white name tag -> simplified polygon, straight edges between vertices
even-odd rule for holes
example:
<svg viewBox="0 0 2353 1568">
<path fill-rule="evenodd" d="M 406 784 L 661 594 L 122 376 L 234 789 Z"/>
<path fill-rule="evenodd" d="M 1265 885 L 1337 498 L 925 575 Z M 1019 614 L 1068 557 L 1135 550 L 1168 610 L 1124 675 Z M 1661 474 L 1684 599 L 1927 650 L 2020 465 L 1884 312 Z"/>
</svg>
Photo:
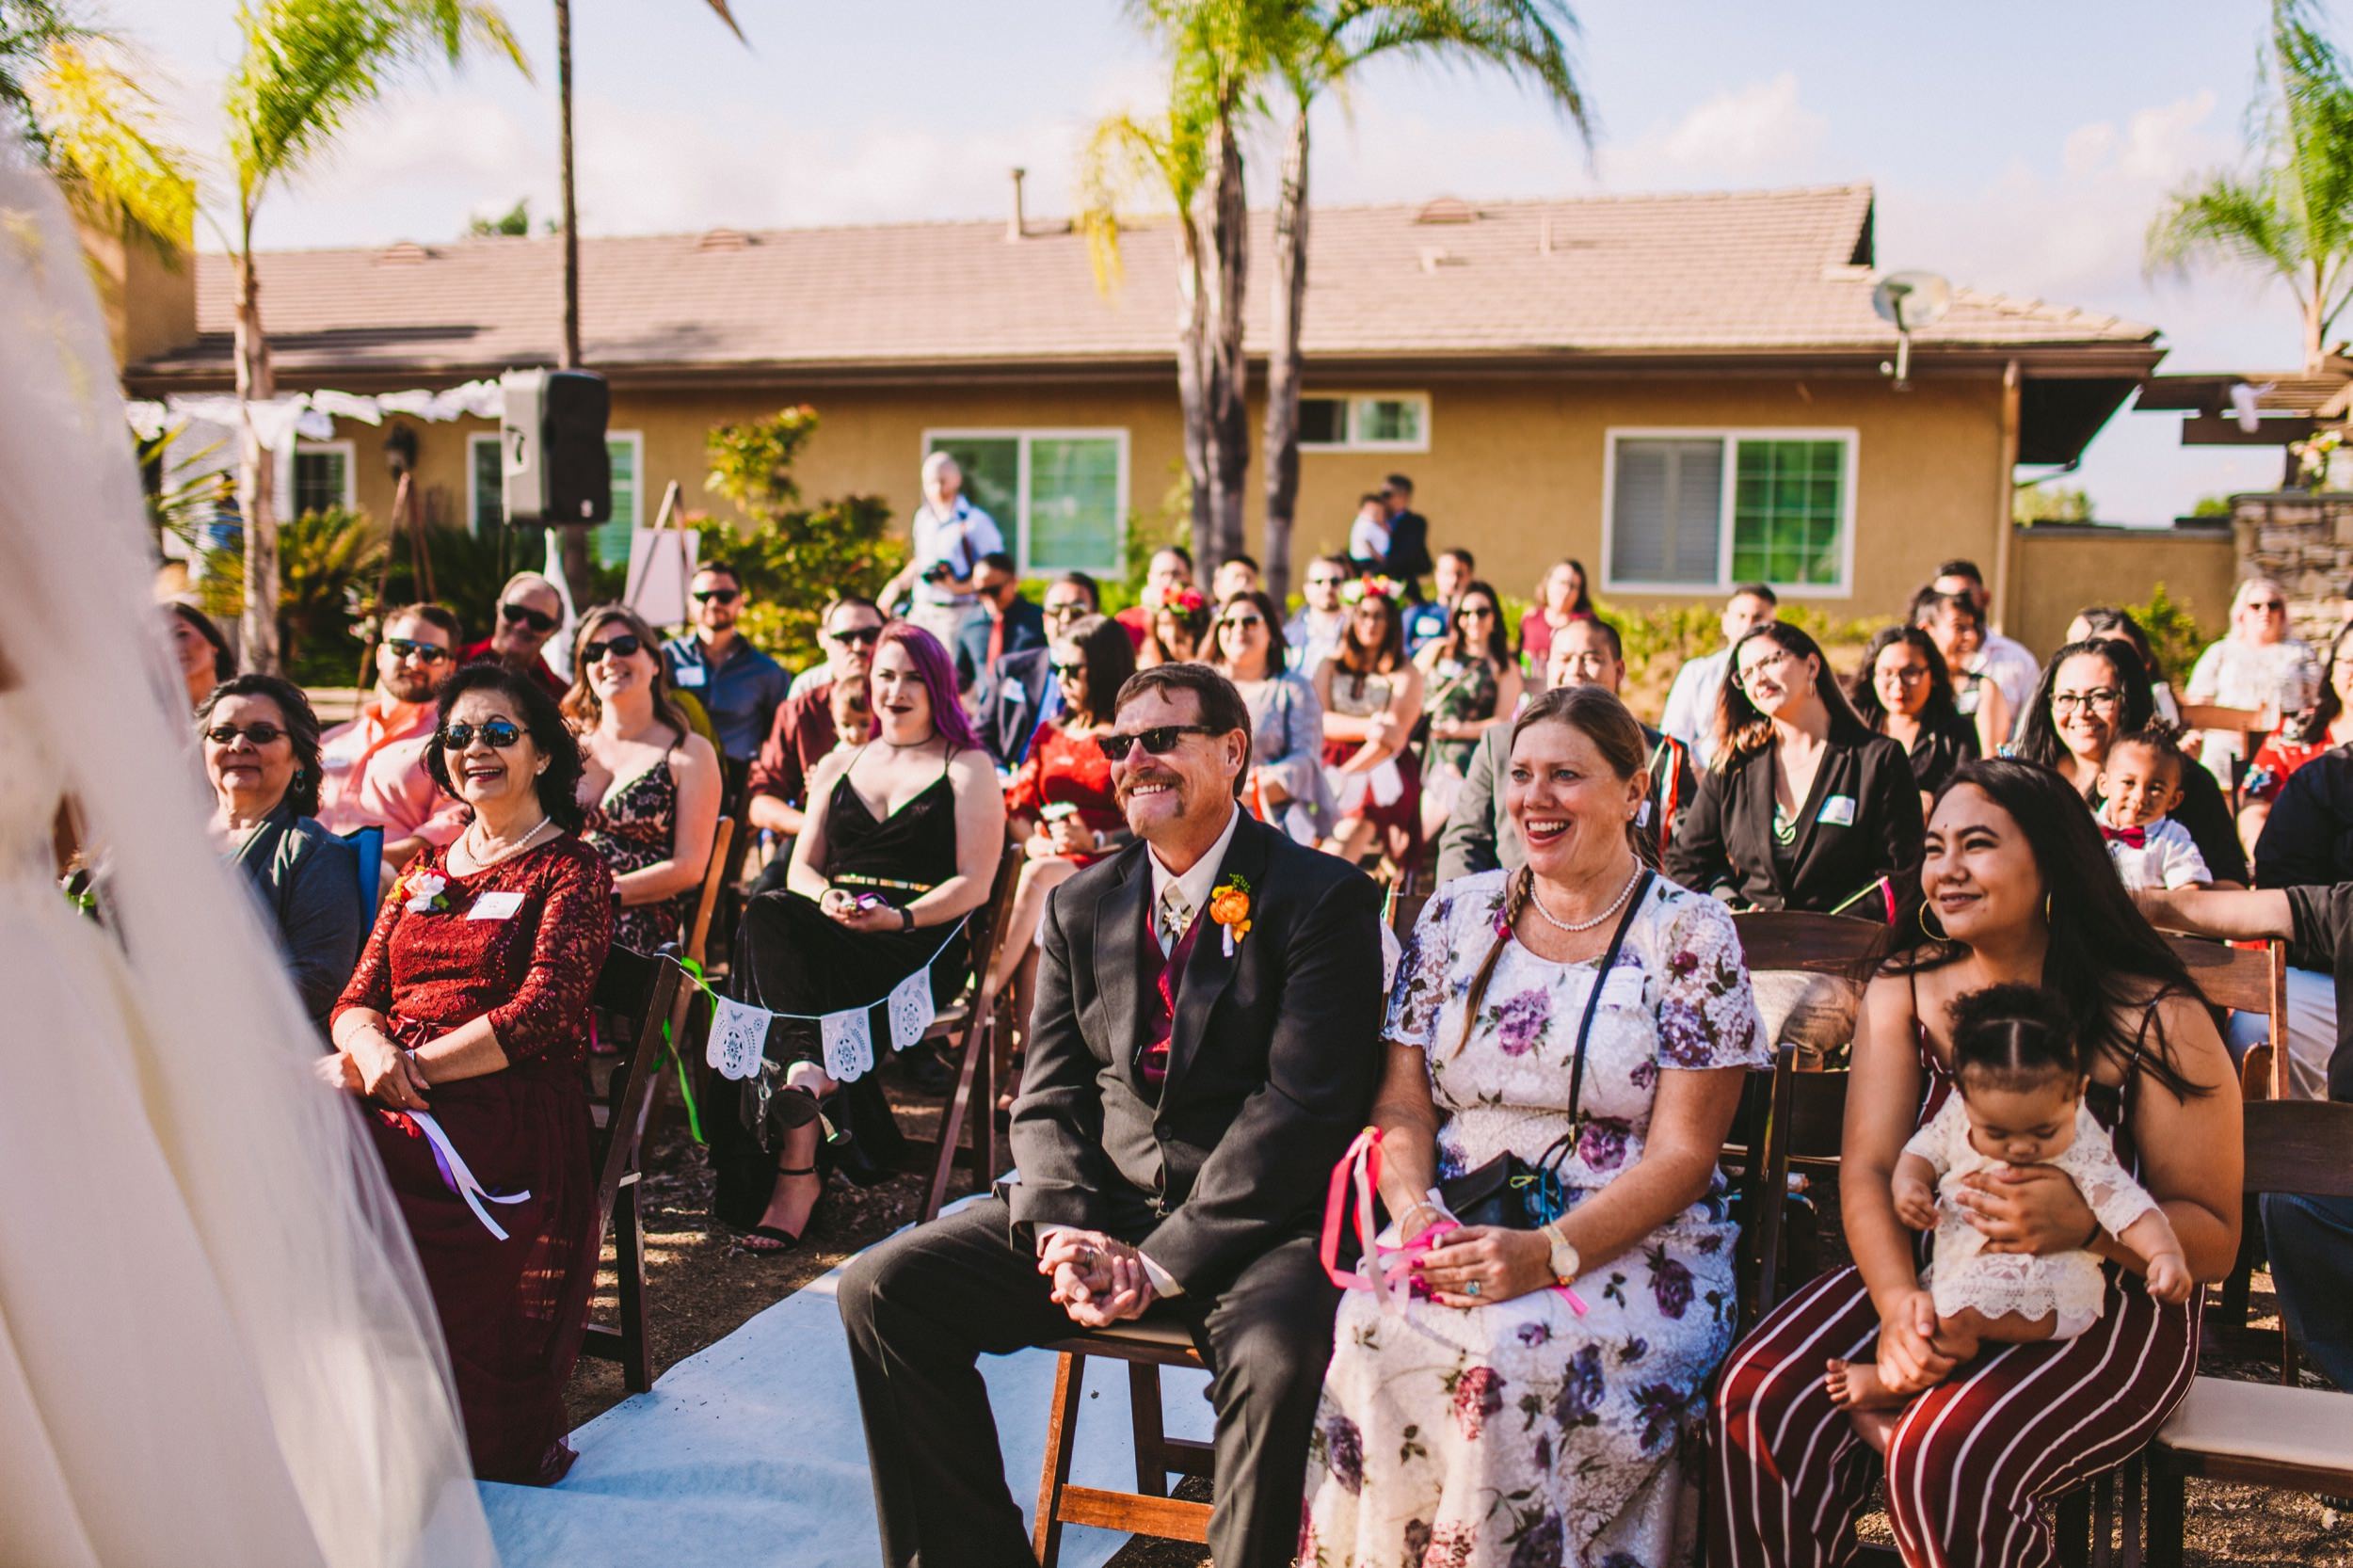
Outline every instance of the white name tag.
<svg viewBox="0 0 2353 1568">
<path fill-rule="evenodd" d="M 1613 968 L 1604 981 L 1599 1006 L 1617 1009 L 1636 1009 L 1641 1006 L 1643 1000 L 1643 976 L 1636 968 L 1622 965 Z"/>
<path fill-rule="evenodd" d="M 513 917 L 520 908 L 523 896 L 520 890 L 504 890 L 484 893 L 475 899 L 469 908 L 467 918 L 471 920 L 502 920 Z"/>
<path fill-rule="evenodd" d="M 353 765 L 355 760 L 349 756 L 323 752 L 320 759 L 322 770 L 328 773 L 338 773 L 348 771 Z"/>
<path fill-rule="evenodd" d="M 676 684 L 685 687 L 700 688 L 706 684 L 707 673 L 705 667 L 699 664 L 691 664 L 680 665 L 674 676 Z"/>
<path fill-rule="evenodd" d="M 1856 814 L 1856 802 L 1853 796 L 1833 795 L 1825 801 L 1817 819 L 1820 824 L 1832 825 L 1853 825 Z"/>
</svg>

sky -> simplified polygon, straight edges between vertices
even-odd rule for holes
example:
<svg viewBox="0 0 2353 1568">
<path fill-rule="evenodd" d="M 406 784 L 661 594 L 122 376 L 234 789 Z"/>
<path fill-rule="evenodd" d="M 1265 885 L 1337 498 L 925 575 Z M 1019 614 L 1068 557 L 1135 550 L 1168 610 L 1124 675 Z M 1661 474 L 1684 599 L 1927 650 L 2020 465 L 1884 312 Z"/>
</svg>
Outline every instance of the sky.
<svg viewBox="0 0 2353 1568">
<path fill-rule="evenodd" d="M 2265 8 L 2249 0 L 1972 0 L 1967 6 L 1716 3 L 1712 0 L 1581 0 L 1577 57 L 1594 128 L 1589 147 L 1556 112 L 1495 74 L 1399 60 L 1369 68 L 1348 98 L 1320 106 L 1312 182 L 1319 204 L 1873 183 L 1880 264 L 1940 272 L 1961 284 L 2120 315 L 2162 328 L 2167 372 L 2291 368 L 2298 361 L 2297 308 L 2284 288 L 2233 270 L 2145 276 L 2142 233 L 2165 195 L 2198 174 L 2240 160 Z M 700 0 L 572 0 L 582 231 L 590 234 L 1002 216 L 1011 167 L 1026 167 L 1032 216 L 1072 211 L 1077 159 L 1089 127 L 1110 112 L 1148 110 L 1161 80 L 1151 49 L 1112 0 L 730 0 L 750 45 L 738 44 Z M 441 240 L 527 198 L 536 219 L 554 212 L 557 158 L 552 8 L 541 0 L 504 0 L 535 76 L 488 59 L 424 75 L 356 122 L 330 156 L 266 202 L 258 237 L 270 248 Z M 2155 524 L 2187 512 L 2200 495 L 2276 483 L 2274 449 L 2182 449 L 2176 416 L 2120 414 L 2089 450 L 2078 474 L 2102 520 Z M 107 20 L 145 53 L 148 76 L 174 129 L 201 155 L 222 145 L 217 101 L 238 48 L 232 0 L 98 0 Z M 1276 159 L 1271 149 L 1254 158 L 1253 200 L 1263 200 Z"/>
</svg>

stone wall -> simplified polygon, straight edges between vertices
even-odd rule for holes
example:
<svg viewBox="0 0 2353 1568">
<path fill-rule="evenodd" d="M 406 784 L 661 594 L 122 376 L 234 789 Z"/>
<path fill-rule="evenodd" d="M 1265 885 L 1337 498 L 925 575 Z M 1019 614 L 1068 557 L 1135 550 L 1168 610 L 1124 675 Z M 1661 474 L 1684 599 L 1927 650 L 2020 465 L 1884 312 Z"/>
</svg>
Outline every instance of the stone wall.
<svg viewBox="0 0 2353 1568">
<path fill-rule="evenodd" d="M 2278 579 L 2287 593 L 2293 634 L 2317 646 L 2326 645 L 2344 622 L 2349 585 L 2353 585 L 2353 492 L 2326 491 L 2235 494 L 2232 498 L 2237 579 L 2259 575 Z"/>
</svg>

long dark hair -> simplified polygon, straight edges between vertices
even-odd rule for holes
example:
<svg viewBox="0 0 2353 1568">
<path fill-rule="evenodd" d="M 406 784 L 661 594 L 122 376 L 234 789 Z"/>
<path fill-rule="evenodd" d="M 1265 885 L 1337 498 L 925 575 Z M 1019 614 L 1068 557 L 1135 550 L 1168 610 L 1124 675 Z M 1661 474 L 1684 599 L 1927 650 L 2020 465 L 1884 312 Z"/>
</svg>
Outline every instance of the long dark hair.
<svg viewBox="0 0 2353 1568">
<path fill-rule="evenodd" d="M 288 680 L 273 675 L 248 674 L 231 677 L 216 685 L 195 710 L 195 725 L 200 732 L 206 728 L 211 716 L 220 702 L 234 696 L 259 696 L 278 707 L 292 748 L 296 768 L 282 799 L 297 817 L 314 817 L 319 809 L 323 772 L 321 751 L 322 728 L 302 689 Z"/>
<path fill-rule="evenodd" d="M 1395 672 L 1406 663 L 1402 634 L 1403 615 L 1399 601 L 1385 595 L 1366 590 L 1357 600 L 1345 606 L 1349 618 L 1335 656 L 1337 666 L 1360 677 L 1368 674 Z M 1378 602 L 1384 613 L 1385 629 L 1380 648 L 1367 649 L 1358 635 L 1354 617 L 1366 603 Z"/>
<path fill-rule="evenodd" d="M 2153 711 L 2153 696 L 2144 665 L 2127 643 L 2114 638 L 2098 636 L 2066 645 L 2056 651 L 2044 665 L 2027 707 L 2014 727 L 2014 753 L 2019 760 L 2057 771 L 2071 755 L 2057 732 L 2051 707 L 2059 668 L 2071 658 L 2089 655 L 2108 663 L 2121 695 L 2116 728 L 2117 737 L 2146 728 Z"/>
<path fill-rule="evenodd" d="M 1476 594 L 1485 598 L 1491 609 L 1484 654 L 1499 670 L 1511 666 L 1513 660 L 1509 634 L 1503 623 L 1503 601 L 1491 584 L 1483 580 L 1473 580 L 1465 586 L 1455 602 L 1445 632 L 1441 635 L 1442 657 L 1466 658 L 1459 612 L 1462 602 Z"/>
<path fill-rule="evenodd" d="M 1211 624 L 1209 663 L 1223 663 L 1223 645 L 1216 640 L 1222 635 L 1220 629 L 1226 613 L 1237 603 L 1247 604 L 1257 611 L 1264 624 L 1268 644 L 1265 674 L 1270 678 L 1279 677 L 1288 670 L 1289 650 L 1279 608 L 1269 595 L 1260 588 L 1230 594 L 1219 610 L 1217 617 Z"/>
<path fill-rule="evenodd" d="M 2339 631 L 2331 641 L 2322 661 L 2320 690 L 2315 706 L 2299 719 L 2291 720 L 2288 727 L 2296 731 L 2299 740 L 2306 744 L 2326 744 L 2330 727 L 2344 710 L 2344 703 L 2336 689 L 2333 671 L 2349 640 L 2353 640 L 2353 623 Z"/>
<path fill-rule="evenodd" d="M 1566 613 L 1574 616 L 1593 615 L 1590 587 L 1590 576 L 1581 561 L 1573 557 L 1563 557 L 1549 566 L 1536 585 L 1535 611 L 1541 616 L 1548 607 L 1547 585 L 1552 573 L 1565 567 L 1574 571 L 1578 589 Z"/>
<path fill-rule="evenodd" d="M 1076 645 L 1080 650 L 1088 683 L 1083 714 L 1090 726 L 1109 723 L 1115 714 L 1116 695 L 1136 670 L 1135 647 L 1125 627 L 1112 618 L 1091 614 L 1077 620 L 1048 646 Z"/>
<path fill-rule="evenodd" d="M 2085 640 L 2125 641 L 2131 645 L 2153 686 L 2163 679 L 2146 632 L 2128 611 L 2109 606 L 2094 606 L 2080 611 L 2075 618 L 2084 622 L 2087 629 Z"/>
<path fill-rule="evenodd" d="M 495 660 L 462 666 L 442 688 L 439 696 L 436 728 L 424 756 L 427 772 L 441 792 L 460 800 L 451 777 L 444 740 L 455 706 L 469 692 L 484 690 L 504 698 L 520 718 L 536 749 L 549 759 L 549 765 L 536 777 L 536 793 L 545 814 L 565 831 L 578 832 L 586 815 L 576 795 L 584 766 L 579 743 L 556 702 L 535 680 Z"/>
<path fill-rule="evenodd" d="M 235 663 L 224 635 L 211 618 L 196 607 L 172 600 L 165 604 L 166 611 L 196 631 L 212 648 L 214 674 L 217 680 L 226 680 L 235 674 Z"/>
<path fill-rule="evenodd" d="M 2067 780 L 2049 768 L 2005 758 L 1966 762 L 1938 794 L 1938 801 L 1964 786 L 1980 791 L 2016 823 L 2027 844 L 2048 900 L 2048 939 L 2041 984 L 2061 999 L 2087 1060 L 2103 1053 L 2128 1069 L 2136 1061 L 2180 1099 L 2212 1093 L 2212 1087 L 2188 1080 L 2153 1015 L 2153 1008 L 2168 997 L 2200 995 L 2181 959 L 2134 905 L 2112 866 L 2091 813 Z M 1962 943 L 1930 933 L 1926 918 L 1898 926 L 1886 969 L 1900 976 L 1933 970 L 1956 962 L 1969 951 Z M 2137 1028 L 2121 1021 L 2137 1017 Z"/>
<path fill-rule="evenodd" d="M 1717 751 L 1714 766 L 1721 771 L 1771 744 L 1774 735 L 1772 724 L 1752 702 L 1738 678 L 1741 649 L 1751 641 L 1764 640 L 1797 659 L 1812 658 L 1817 663 L 1817 694 L 1830 712 L 1832 738 L 1849 739 L 1871 732 L 1849 702 L 1819 644 L 1805 632 L 1785 621 L 1764 622 L 1742 636 L 1730 651 L 1726 677 L 1720 693 L 1716 723 Z"/>
<path fill-rule="evenodd" d="M 1900 644 L 1923 655 L 1929 670 L 1929 696 L 1917 717 L 1925 728 L 1947 728 L 1959 722 L 1950 672 L 1932 638 L 1915 625 L 1885 627 L 1866 644 L 1861 669 L 1847 689 L 1857 716 L 1872 730 L 1881 730 L 1888 712 L 1876 689 L 1876 661 L 1884 650 Z"/>
</svg>

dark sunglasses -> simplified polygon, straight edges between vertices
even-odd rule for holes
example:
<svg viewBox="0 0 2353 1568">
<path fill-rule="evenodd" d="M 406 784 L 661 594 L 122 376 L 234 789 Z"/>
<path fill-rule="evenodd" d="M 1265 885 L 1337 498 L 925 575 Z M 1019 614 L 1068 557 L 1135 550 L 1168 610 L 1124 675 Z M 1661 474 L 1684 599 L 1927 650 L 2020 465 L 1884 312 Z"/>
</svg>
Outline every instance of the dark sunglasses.
<svg viewBox="0 0 2353 1568">
<path fill-rule="evenodd" d="M 557 618 L 515 602 L 504 602 L 500 607 L 501 616 L 510 625 L 528 625 L 535 631 L 544 634 L 552 632 L 558 625 Z"/>
<path fill-rule="evenodd" d="M 1154 727 L 1134 734 L 1112 732 L 1096 737 L 1098 745 L 1108 760 L 1115 763 L 1125 759 L 1132 746 L 1140 743 L 1146 753 L 1155 756 L 1163 756 L 1173 751 L 1186 734 L 1215 735 L 1223 732 L 1213 727 L 1198 724 Z"/>
<path fill-rule="evenodd" d="M 1056 677 L 1085 676 L 1086 666 L 1082 661 L 1071 663 L 1049 663 L 1049 669 Z"/>
<path fill-rule="evenodd" d="M 632 632 L 626 632 L 602 642 L 584 643 L 580 649 L 580 662 L 584 667 L 597 664 L 609 653 L 622 659 L 633 657 L 640 652 L 644 645 L 639 637 Z"/>
<path fill-rule="evenodd" d="M 2282 601 L 2275 600 L 2248 600 L 2248 608 L 2266 612 L 2286 610 L 2286 605 Z"/>
<path fill-rule="evenodd" d="M 268 745 L 286 736 L 288 731 L 280 726 L 265 722 L 258 722 L 242 727 L 226 724 L 214 726 L 203 731 L 207 740 L 217 745 L 230 745 L 241 735 L 256 747 Z"/>
<path fill-rule="evenodd" d="M 1221 622 L 1221 626 L 1232 628 L 1263 627 L 1266 623 L 1262 616 L 1255 614 L 1225 616 Z"/>
<path fill-rule="evenodd" d="M 476 726 L 462 722 L 450 725 L 441 732 L 440 744 L 446 750 L 462 751 L 471 746 L 477 735 L 489 746 L 502 750 L 512 746 L 521 738 L 522 729 L 506 718 L 493 718 Z"/>
<path fill-rule="evenodd" d="M 1469 605 L 1458 608 L 1456 614 L 1457 619 L 1482 618 L 1495 618 L 1497 612 L 1492 606 Z"/>
<path fill-rule="evenodd" d="M 867 627 L 843 631 L 830 632 L 825 634 L 828 640 L 843 646 L 873 646 L 878 640 L 881 631 L 880 627 Z"/>
<path fill-rule="evenodd" d="M 698 603 L 716 602 L 723 605 L 732 603 L 740 597 L 740 590 L 732 588 L 713 588 L 715 589 L 695 591 L 689 596 Z"/>
<path fill-rule="evenodd" d="M 441 663 L 450 657 L 451 650 L 443 647 L 408 639 L 391 638 L 383 645 L 398 659 L 412 659 L 429 664 Z"/>
</svg>

